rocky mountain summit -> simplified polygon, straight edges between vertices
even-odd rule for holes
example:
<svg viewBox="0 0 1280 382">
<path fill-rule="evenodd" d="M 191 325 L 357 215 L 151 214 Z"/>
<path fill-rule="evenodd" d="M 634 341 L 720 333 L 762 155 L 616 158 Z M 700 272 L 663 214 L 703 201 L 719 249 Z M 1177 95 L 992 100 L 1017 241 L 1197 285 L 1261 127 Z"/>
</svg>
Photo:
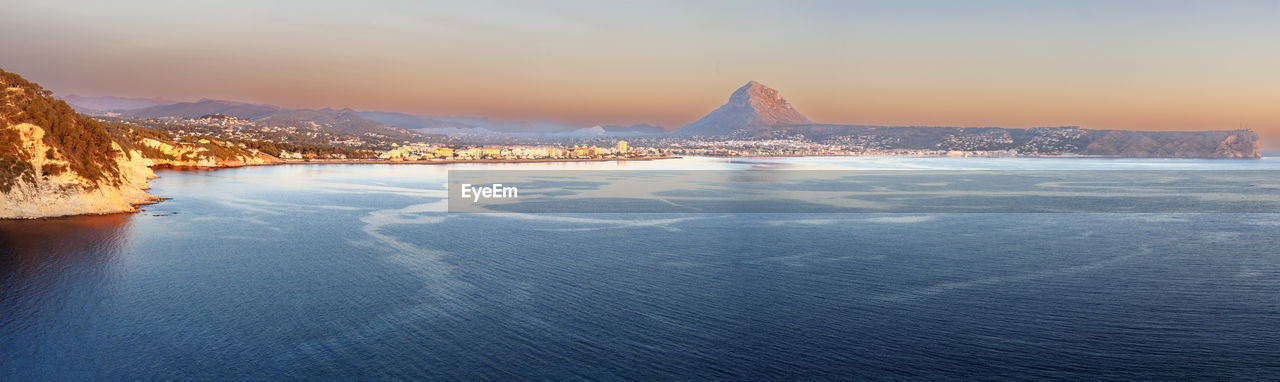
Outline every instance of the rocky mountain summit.
<svg viewBox="0 0 1280 382">
<path fill-rule="evenodd" d="M 727 103 L 698 120 L 678 130 L 673 134 L 708 140 L 796 140 L 820 143 L 837 147 L 846 152 L 865 152 L 905 150 L 970 152 L 975 151 L 999 151 L 1014 155 L 1080 155 L 1118 157 L 1182 158 L 1261 158 L 1261 144 L 1258 135 L 1251 130 L 1209 131 L 1143 131 L 1086 129 L 1074 126 L 1023 128 L 977 127 L 883 126 L 828 124 L 814 123 L 794 109 L 778 91 L 752 81 L 734 92 Z"/>
<path fill-rule="evenodd" d="M 676 131 L 680 135 L 722 136 L 741 130 L 749 131 L 777 126 L 814 123 L 800 113 L 777 91 L 755 81 L 751 81 L 735 91 L 730 97 L 728 102 L 702 118 Z"/>
</svg>

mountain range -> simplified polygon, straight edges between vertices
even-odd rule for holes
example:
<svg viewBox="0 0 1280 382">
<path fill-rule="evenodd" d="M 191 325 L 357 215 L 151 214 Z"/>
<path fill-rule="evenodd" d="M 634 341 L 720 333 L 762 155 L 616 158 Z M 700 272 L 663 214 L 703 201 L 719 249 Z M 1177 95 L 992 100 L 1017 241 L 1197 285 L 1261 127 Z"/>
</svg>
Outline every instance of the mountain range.
<svg viewBox="0 0 1280 382">
<path fill-rule="evenodd" d="M 137 98 L 68 96 L 64 100 L 82 113 L 93 115 L 107 115 L 125 118 L 154 119 L 166 118 L 185 119 L 217 114 L 279 126 L 307 126 L 322 127 L 334 132 L 353 134 L 371 133 L 401 135 L 414 131 L 432 134 L 456 132 L 460 133 L 506 135 L 587 135 L 614 134 L 618 135 L 661 134 L 667 132 L 663 127 L 645 124 L 627 126 L 613 125 L 586 127 L 547 121 L 495 121 L 482 117 L 456 116 L 422 116 L 396 112 L 358 111 L 349 108 L 337 109 L 290 109 L 268 104 L 257 104 L 223 100 L 203 99 L 192 102 L 178 102 Z"/>
<path fill-rule="evenodd" d="M 1068 154 L 1132 157 L 1210 158 L 1261 158 L 1261 144 L 1257 133 L 1247 129 L 1227 131 L 1145 131 L 1084 129 L 1074 126 L 1023 128 L 977 127 L 876 126 L 815 123 L 795 109 L 780 93 L 752 80 L 736 90 L 725 104 L 698 120 L 674 132 L 678 136 L 698 136 L 714 139 L 798 139 L 841 147 L 848 151 L 881 150 L 1014 151 L 1024 154 Z"/>
<path fill-rule="evenodd" d="M 69 104 L 82 113 L 91 114 L 103 114 L 115 111 L 126 110 L 132 110 L 175 103 L 177 102 L 158 98 L 141 98 L 119 97 L 108 96 L 104 97 L 92 97 L 73 95 L 61 98 Z"/>
<path fill-rule="evenodd" d="M 198 101 L 155 104 L 158 100 L 112 98 L 68 97 L 68 102 L 84 113 L 101 113 L 101 108 L 112 107 L 111 113 L 127 118 L 195 118 L 212 114 L 221 114 L 278 126 L 310 126 L 348 134 L 378 134 L 396 137 L 418 133 L 491 138 L 556 138 L 598 136 L 632 136 L 671 137 L 706 140 L 735 139 L 739 140 L 798 139 L 836 146 L 847 151 L 874 150 L 1010 150 L 1025 154 L 1069 154 L 1152 157 L 1256 158 L 1261 156 L 1259 136 L 1251 130 L 1221 131 L 1141 131 L 1084 129 L 1072 126 L 1025 128 L 893 126 L 852 125 L 816 123 L 799 112 L 776 90 L 753 80 L 732 92 L 726 103 L 699 119 L 674 131 L 658 126 L 643 124 L 626 126 L 612 125 L 585 127 L 546 121 L 501 122 L 482 117 L 458 116 L 422 116 L 396 112 L 358 111 L 350 109 L 288 109 L 271 105 L 204 99 Z"/>
</svg>

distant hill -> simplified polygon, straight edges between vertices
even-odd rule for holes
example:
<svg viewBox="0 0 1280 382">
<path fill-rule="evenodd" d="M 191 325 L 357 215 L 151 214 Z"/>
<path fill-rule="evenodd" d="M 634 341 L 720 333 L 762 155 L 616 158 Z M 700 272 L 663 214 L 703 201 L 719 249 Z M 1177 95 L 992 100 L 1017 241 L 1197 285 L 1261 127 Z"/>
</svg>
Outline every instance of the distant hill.
<svg viewBox="0 0 1280 382">
<path fill-rule="evenodd" d="M 700 119 L 674 132 L 678 136 L 699 136 L 709 139 L 798 139 L 840 146 L 845 145 L 851 150 L 881 150 L 1016 151 L 1022 154 L 1071 154 L 1128 157 L 1206 158 L 1261 158 L 1260 139 L 1252 130 L 1212 131 L 1157 131 L 1093 130 L 1070 126 L 1030 128 L 893 126 L 870 126 L 814 123 L 794 109 L 777 91 L 753 81 L 734 91 L 727 103 Z"/>
<path fill-rule="evenodd" d="M 741 130 L 753 131 L 778 126 L 813 123 L 809 119 L 797 111 L 783 98 L 779 92 L 755 81 L 751 81 L 738 89 L 730 96 L 728 102 L 702 118 L 676 131 L 678 135 L 723 136 Z"/>
<path fill-rule="evenodd" d="M 581 127 L 561 123 L 545 121 L 519 121 L 505 122 L 493 121 L 483 117 L 451 116 L 419 116 L 402 113 L 388 112 L 360 112 L 361 116 L 393 126 L 409 129 L 482 129 L 494 132 L 521 133 L 559 133 L 577 130 Z"/>
<path fill-rule="evenodd" d="M 652 135 L 657 134 L 665 134 L 667 131 L 664 127 L 647 124 L 636 124 L 631 126 L 611 125 L 601 126 L 604 131 L 611 133 L 625 133 L 648 134 Z"/>
<path fill-rule="evenodd" d="M 221 115 L 253 121 L 272 126 L 316 127 L 337 133 L 354 134 L 374 133 L 395 137 L 411 137 L 417 134 L 432 134 L 465 132 L 472 129 L 479 133 L 511 133 L 529 136 L 545 134 L 561 135 L 568 133 L 576 134 L 589 127 L 546 121 L 495 121 L 482 117 L 456 116 L 421 116 L 395 112 L 357 111 L 350 109 L 288 109 L 272 105 L 208 99 L 203 99 L 195 102 L 178 102 L 155 105 L 127 110 L 113 109 L 121 118 L 156 119 L 168 118 L 181 119 L 199 118 L 210 115 Z M 611 134 L 641 134 L 652 135 L 666 133 L 663 127 L 645 124 L 627 126 L 611 125 L 601 127 L 604 132 Z M 106 114 L 103 110 L 81 106 L 76 109 L 88 114 Z"/>
<path fill-rule="evenodd" d="M 1003 128 L 997 127 L 870 126 L 816 123 L 799 112 L 777 91 L 752 80 L 734 91 L 725 104 L 696 121 L 670 133 L 663 127 L 644 124 L 630 125 L 580 126 L 548 121 L 496 121 L 481 117 L 459 116 L 420 116 L 403 113 L 358 111 L 347 109 L 287 109 L 270 105 L 204 99 L 199 101 L 156 105 L 118 112 L 125 118 L 196 118 L 209 115 L 226 115 L 271 126 L 316 128 L 338 133 L 362 135 L 371 134 L 397 139 L 417 139 L 436 134 L 463 138 L 518 138 L 528 140 L 589 136 L 666 136 L 677 138 L 753 140 L 776 139 L 801 139 L 844 148 L 849 151 L 874 150 L 1015 151 L 1021 155 L 1070 154 L 1138 157 L 1251 158 L 1261 157 L 1259 137 L 1250 130 L 1228 131 L 1169 132 L 1082 129 L 1078 127 Z M 136 106 L 143 103 L 134 99 L 103 100 L 91 106 Z"/>
<path fill-rule="evenodd" d="M 397 135 L 406 131 L 396 129 L 379 122 L 364 118 L 352 109 L 326 109 L 289 109 L 279 110 L 257 120 L 268 125 L 285 126 L 309 126 L 322 128 L 326 130 L 338 133 L 350 134 L 381 133 L 385 134 L 394 130 Z"/>
<path fill-rule="evenodd" d="M 476 127 L 478 122 L 484 120 L 479 118 L 461 117 L 426 117 L 394 112 L 369 112 L 358 112 L 362 117 L 389 125 L 409 129 L 452 128 L 472 128 Z"/>
<path fill-rule="evenodd" d="M 1250 129 L 1227 131 L 1139 131 L 1117 130 L 1088 130 L 1094 139 L 1079 153 L 1089 155 L 1100 155 L 1134 157 L 1177 158 L 1261 158 L 1261 142 L 1259 136 Z"/>
<path fill-rule="evenodd" d="M 265 117 L 283 109 L 277 106 L 261 104 L 254 104 L 220 100 L 202 99 L 195 102 L 184 102 L 155 106 L 123 112 L 120 116 L 130 118 L 162 118 L 166 117 L 181 118 L 197 118 L 204 115 L 217 114 L 252 120 Z"/>
<path fill-rule="evenodd" d="M 103 97 L 94 97 L 70 95 L 62 99 L 78 111 L 88 114 L 111 112 L 118 112 L 145 108 L 176 103 L 176 101 L 167 100 L 156 98 L 136 98 L 105 96 Z"/>
<path fill-rule="evenodd" d="M 272 105 L 246 103 L 221 100 L 204 99 L 194 102 L 184 102 L 150 107 L 122 112 L 120 117 L 149 119 L 164 118 L 186 119 L 218 114 L 257 122 L 267 126 L 290 127 L 314 127 L 337 133 L 350 134 L 377 134 L 394 138 L 415 139 L 420 135 L 409 130 L 366 118 L 353 109 L 287 109 Z"/>
</svg>

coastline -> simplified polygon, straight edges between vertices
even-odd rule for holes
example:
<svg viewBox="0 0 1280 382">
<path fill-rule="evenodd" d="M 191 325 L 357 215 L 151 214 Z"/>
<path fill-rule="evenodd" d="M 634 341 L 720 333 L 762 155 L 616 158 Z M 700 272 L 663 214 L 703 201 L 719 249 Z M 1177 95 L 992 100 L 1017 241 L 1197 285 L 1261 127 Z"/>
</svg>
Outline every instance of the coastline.
<svg viewBox="0 0 1280 382">
<path fill-rule="evenodd" d="M 662 156 L 660 157 L 613 158 L 554 158 L 532 159 L 485 159 L 422 161 L 401 161 L 377 159 L 348 159 L 326 160 L 319 159 L 311 160 L 286 160 L 280 163 L 262 164 L 263 165 L 303 165 L 326 164 L 371 164 L 394 165 L 437 165 L 460 164 L 491 163 L 495 164 L 508 163 L 532 163 L 605 162 L 614 161 L 618 162 L 637 161 L 648 161 L 668 159 L 678 159 L 683 157 L 677 156 Z"/>
<path fill-rule="evenodd" d="M 731 159 L 736 158 L 800 158 L 823 157 L 902 157 L 925 158 L 1033 158 L 1056 159 L 1176 159 L 1237 160 L 1259 160 L 1269 156 L 1261 154 L 1257 157 L 1241 157 L 1237 158 L 1221 157 L 1182 157 L 1160 156 L 1139 156 L 1105 155 L 1063 154 L 1029 155 L 1007 155 L 1003 156 L 987 155 L 954 156 L 946 155 L 886 154 L 872 154 L 868 155 L 858 154 L 823 154 L 819 155 L 740 155 L 733 156 L 723 155 L 700 155 L 705 157 Z"/>
<path fill-rule="evenodd" d="M 655 157 L 623 158 L 554 158 L 532 159 L 490 159 L 419 161 L 399 161 L 378 159 L 314 160 L 282 160 L 260 163 L 221 164 L 216 166 L 178 165 L 171 163 L 159 163 L 147 167 L 152 170 L 195 171 L 213 171 L 246 167 L 286 165 L 370 165 L 429 165 L 474 164 L 531 163 L 607 162 L 646 161 L 683 158 L 683 156 L 659 156 Z M 779 156 L 757 155 L 745 155 L 741 156 L 706 156 L 713 158 L 722 158 L 726 159 L 836 157 L 862 157 L 891 156 L 953 158 L 1026 158 L 1069 159 L 1073 158 L 1090 159 L 1237 159 L 1259 160 L 1262 158 L 1191 158 L 1163 157 L 1137 157 L 1094 155 L 976 156 L 961 157 L 938 155 L 795 155 Z M 131 204 L 128 210 L 64 214 L 44 216 L 0 218 L 0 220 L 35 220 L 68 218 L 80 216 L 95 216 L 124 215 L 145 212 L 141 207 L 160 203 L 171 198 L 154 196 L 147 193 L 145 200 Z M 153 174 L 145 180 L 142 190 L 150 190 L 145 184 L 158 176 Z"/>
<path fill-rule="evenodd" d="M 682 158 L 675 156 L 665 156 L 661 157 L 617 158 L 579 158 L 517 159 L 513 160 L 499 159 L 466 160 L 446 161 L 402 161 L 380 160 L 340 160 L 278 161 L 259 163 L 243 163 L 231 165 L 204 166 L 166 163 L 159 163 L 146 167 L 152 170 L 195 171 L 212 171 L 248 167 L 286 165 L 321 165 L 325 164 L 352 165 L 366 164 L 385 165 L 437 165 L 479 163 L 545 163 L 568 162 L 646 161 Z M 80 216 L 90 216 L 123 215 L 144 212 L 143 206 L 156 204 L 172 198 L 158 197 L 147 193 L 145 198 L 137 202 L 129 203 L 130 208 L 126 210 L 50 215 L 46 216 L 6 217 L 0 220 L 35 220 L 68 218 Z M 159 177 L 153 174 L 147 177 L 146 182 Z M 151 187 L 144 186 L 142 190 L 149 190 Z"/>
</svg>

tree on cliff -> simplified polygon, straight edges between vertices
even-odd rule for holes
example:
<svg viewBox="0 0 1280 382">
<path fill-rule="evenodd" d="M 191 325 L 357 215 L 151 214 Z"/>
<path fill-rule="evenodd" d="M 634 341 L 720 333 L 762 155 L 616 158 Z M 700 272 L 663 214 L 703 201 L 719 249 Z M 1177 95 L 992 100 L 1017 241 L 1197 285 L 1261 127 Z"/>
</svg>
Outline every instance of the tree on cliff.
<svg viewBox="0 0 1280 382">
<path fill-rule="evenodd" d="M 99 122 L 79 114 L 63 101 L 52 98 L 52 92 L 13 73 L 0 70 L 0 87 L 5 88 L 0 100 L 0 128 L 4 129 L 0 136 L 0 191 L 7 192 L 14 182 L 24 179 L 30 181 L 34 176 L 47 174 L 35 174 L 29 162 L 28 154 L 21 151 L 22 139 L 9 127 L 28 122 L 44 129 L 43 143 L 54 149 L 44 154 L 51 159 L 61 159 L 68 163 L 67 169 L 95 184 L 102 182 L 118 184 L 119 170 L 114 157 L 122 154 L 113 148 L 112 134 Z M 64 170 L 56 167 L 50 169 L 53 175 Z"/>
</svg>

